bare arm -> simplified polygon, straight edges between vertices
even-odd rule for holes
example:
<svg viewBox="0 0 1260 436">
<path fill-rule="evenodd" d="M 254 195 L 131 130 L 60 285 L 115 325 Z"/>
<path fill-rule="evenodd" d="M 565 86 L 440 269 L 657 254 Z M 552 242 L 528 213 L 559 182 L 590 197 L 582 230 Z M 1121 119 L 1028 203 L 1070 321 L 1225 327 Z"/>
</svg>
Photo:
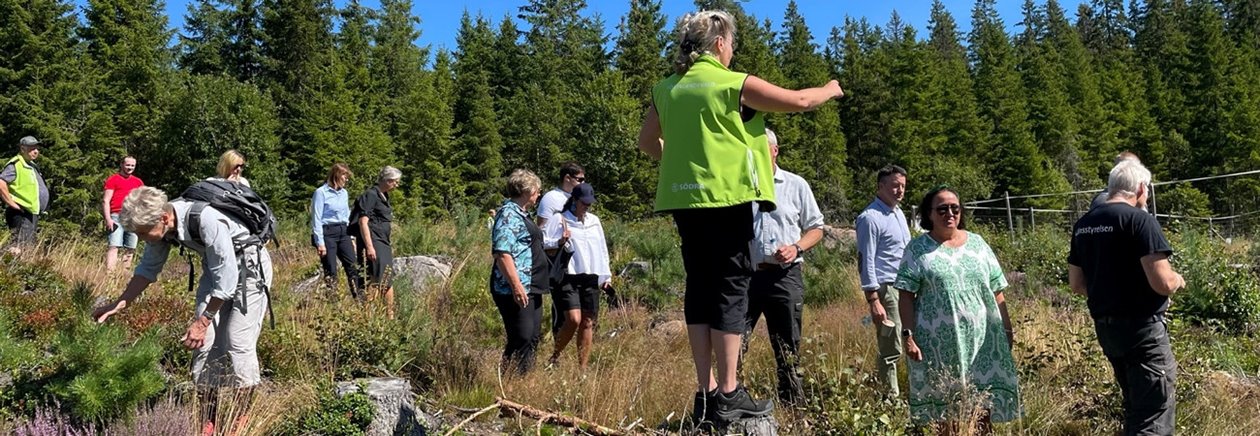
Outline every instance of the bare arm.
<svg viewBox="0 0 1260 436">
<path fill-rule="evenodd" d="M 1154 253 L 1141 258 L 1141 262 L 1148 282 L 1152 289 L 1157 293 L 1164 296 L 1169 296 L 1185 286 L 1184 278 L 1178 273 L 1173 270 L 1166 254 L 1162 253 Z"/>
<path fill-rule="evenodd" d="M 93 319 L 99 323 L 103 323 L 111 316 L 121 311 L 138 298 L 152 281 L 145 277 L 134 274 L 126 286 L 124 291 L 117 301 L 112 304 L 96 308 L 93 312 Z"/>
<path fill-rule="evenodd" d="M 815 227 L 808 230 L 802 235 L 801 239 L 796 242 L 803 250 L 809 250 L 819 243 L 823 237 L 823 230 L 819 227 Z"/>
<path fill-rule="evenodd" d="M 516 269 L 515 262 L 510 253 L 502 252 L 494 253 L 494 259 L 497 266 L 512 288 L 513 294 L 518 304 L 523 307 L 528 303 L 528 296 L 524 286 L 521 282 Z"/>
<path fill-rule="evenodd" d="M 1069 265 L 1068 275 L 1069 273 L 1069 285 L 1073 293 L 1075 293 L 1083 296 L 1087 296 L 1087 285 L 1085 275 L 1082 268 L 1074 265 Z"/>
<path fill-rule="evenodd" d="M 4 180 L 0 180 L 0 197 L 8 207 L 15 209 L 21 209 L 19 205 L 14 201 L 8 187 L 8 183 Z"/>
<path fill-rule="evenodd" d="M 102 205 L 103 209 L 103 216 L 106 224 L 107 230 L 112 231 L 112 222 L 110 210 L 110 205 L 115 191 L 112 189 L 106 189 L 104 192 Z"/>
<path fill-rule="evenodd" d="M 741 97 L 741 104 L 762 112 L 778 113 L 811 111 L 830 100 L 842 97 L 844 93 L 837 81 L 833 80 L 822 86 L 797 90 L 791 90 L 780 87 L 750 74 L 745 81 Z"/>
<path fill-rule="evenodd" d="M 366 216 L 361 216 L 358 223 L 360 230 L 360 238 L 363 242 L 366 251 L 370 251 L 375 252 L 369 227 L 369 218 Z"/>
<path fill-rule="evenodd" d="M 999 292 L 995 294 L 995 299 L 997 303 L 1004 327 L 1005 332 L 1008 338 L 1008 343 L 1013 346 L 1014 341 L 1013 336 L 1013 327 L 1011 322 L 1003 292 Z"/>
<path fill-rule="evenodd" d="M 658 113 L 657 113 L 653 105 L 645 115 L 641 129 L 638 138 L 638 148 L 649 156 L 656 160 L 660 160 L 663 152 L 663 143 L 661 139 L 661 127 Z"/>
</svg>

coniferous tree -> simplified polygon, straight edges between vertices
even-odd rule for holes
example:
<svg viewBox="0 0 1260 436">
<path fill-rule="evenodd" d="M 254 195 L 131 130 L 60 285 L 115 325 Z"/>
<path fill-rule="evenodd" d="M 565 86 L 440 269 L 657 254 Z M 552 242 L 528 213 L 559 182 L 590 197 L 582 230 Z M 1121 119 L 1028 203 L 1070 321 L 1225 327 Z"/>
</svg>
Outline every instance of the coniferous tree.
<svg viewBox="0 0 1260 436">
<path fill-rule="evenodd" d="M 838 77 L 842 87 L 862 91 L 849 94 L 839 106 L 839 115 L 841 127 L 845 135 L 848 152 L 848 165 L 854 173 L 856 186 L 870 186 L 873 170 L 890 163 L 898 163 L 891 147 L 890 124 L 887 114 L 891 113 L 895 105 L 888 79 L 890 73 L 885 51 L 879 49 L 883 39 L 882 32 L 864 19 L 857 20 L 847 16 L 843 29 L 833 29 L 829 43 L 832 52 L 838 55 Z"/>
<path fill-rule="evenodd" d="M 495 103 L 490 91 L 490 82 L 487 65 L 494 59 L 491 50 L 494 40 L 494 35 L 485 19 L 479 16 L 474 21 L 466 12 L 461 20 L 461 26 L 456 38 L 458 49 L 454 66 L 454 106 L 453 117 L 457 141 L 457 154 L 451 164 L 459 165 L 461 177 L 467 182 L 464 194 L 481 204 L 491 204 L 500 190 L 497 182 L 505 173 L 504 141 L 500 131 L 499 118 L 495 112 Z"/>
<path fill-rule="evenodd" d="M 1048 41 L 1048 19 L 1044 11 L 1037 7 L 1032 0 L 1025 0 L 1023 8 L 1023 22 L 1024 30 L 1016 40 L 1016 54 L 1028 98 L 1029 124 L 1039 148 L 1064 175 L 1073 187 L 1084 187 L 1084 178 L 1081 168 L 1083 163 L 1077 147 L 1078 130 L 1076 114 L 1069 104 L 1067 77 L 1063 58 L 1058 46 Z"/>
<path fill-rule="evenodd" d="M 216 6 L 218 0 L 199 0 L 195 3 L 189 3 L 184 26 L 184 32 L 180 34 L 177 49 L 177 61 L 182 70 L 195 74 L 221 74 L 227 70 L 226 61 L 223 57 L 228 45 L 228 36 L 226 31 L 227 13 Z"/>
<path fill-rule="evenodd" d="M 617 41 L 615 66 L 618 71 L 622 72 L 630 83 L 630 94 L 645 109 L 650 103 L 650 92 L 655 83 L 668 75 L 671 71 L 665 50 L 667 38 L 664 32 L 665 24 L 665 16 L 660 12 L 661 4 L 659 0 L 631 0 L 630 10 L 619 26 L 620 36 Z"/>
<path fill-rule="evenodd" d="M 840 127 L 836 105 L 826 104 L 812 112 L 780 115 L 770 125 L 776 131 L 781 147 L 781 159 L 793 171 L 809 181 L 821 208 L 832 216 L 839 211 L 847 211 L 850 205 L 846 193 L 850 176 L 846 170 L 845 142 Z M 812 41 L 813 37 L 794 1 L 789 2 L 784 18 L 782 38 L 778 43 L 778 57 L 785 80 L 778 85 L 793 89 L 821 86 L 833 78 L 826 62 Z"/>
<path fill-rule="evenodd" d="M 985 148 L 993 151 L 989 166 L 995 179 L 997 193 L 1008 192 L 1012 195 L 1067 191 L 1069 187 L 1064 177 L 1037 147 L 1028 123 L 1027 103 L 1017 70 L 1014 50 L 996 11 L 994 0 L 978 0 L 973 11 L 973 26 L 970 38 L 971 62 L 975 65 L 975 88 L 982 115 L 991 125 L 993 145 Z M 1046 197 L 1029 202 L 1041 206 L 1063 206 L 1062 198 Z"/>
</svg>

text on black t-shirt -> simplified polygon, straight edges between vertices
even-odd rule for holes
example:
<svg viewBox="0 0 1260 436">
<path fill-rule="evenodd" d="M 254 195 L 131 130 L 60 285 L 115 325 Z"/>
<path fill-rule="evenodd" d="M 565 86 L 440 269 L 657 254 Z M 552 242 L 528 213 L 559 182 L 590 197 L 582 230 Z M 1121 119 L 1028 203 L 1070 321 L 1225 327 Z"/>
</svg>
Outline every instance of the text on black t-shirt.
<svg viewBox="0 0 1260 436">
<path fill-rule="evenodd" d="M 1140 258 L 1157 253 L 1172 254 L 1172 250 L 1155 217 L 1140 209 L 1124 203 L 1108 203 L 1090 211 L 1074 224 L 1068 263 L 1083 269 L 1086 282 L 1088 306 L 1092 317 L 1141 317 L 1161 314 L 1167 309 L 1168 297 L 1160 295 L 1150 287 Z"/>
</svg>

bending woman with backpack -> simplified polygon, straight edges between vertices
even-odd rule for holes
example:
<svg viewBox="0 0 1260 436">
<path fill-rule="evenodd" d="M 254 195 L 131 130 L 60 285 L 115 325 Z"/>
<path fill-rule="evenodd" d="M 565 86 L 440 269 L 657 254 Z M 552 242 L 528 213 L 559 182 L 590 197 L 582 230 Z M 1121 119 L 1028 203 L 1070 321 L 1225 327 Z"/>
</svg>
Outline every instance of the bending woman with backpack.
<svg viewBox="0 0 1260 436">
<path fill-rule="evenodd" d="M 178 198 L 170 201 L 164 192 L 151 186 L 134 189 L 125 199 L 120 215 L 120 224 L 147 243 L 143 256 L 121 297 L 112 304 L 96 308 L 93 314 L 95 320 L 102 323 L 132 304 L 158 276 L 167 261 L 173 245 L 190 250 L 201 256 L 203 274 L 197 287 L 195 315 L 182 339 L 184 346 L 194 351 L 192 374 L 202 400 L 199 418 L 203 435 L 215 434 L 219 388 L 237 388 L 233 410 L 245 410 L 254 386 L 262 382 L 256 347 L 268 303 L 272 274 L 271 258 L 263 245 L 269 238 L 270 227 L 263 226 L 263 235 L 251 230 L 249 224 L 204 202 Z M 235 429 L 244 428 L 246 417 L 236 419 Z M 257 198 L 249 190 L 247 198 Z"/>
</svg>

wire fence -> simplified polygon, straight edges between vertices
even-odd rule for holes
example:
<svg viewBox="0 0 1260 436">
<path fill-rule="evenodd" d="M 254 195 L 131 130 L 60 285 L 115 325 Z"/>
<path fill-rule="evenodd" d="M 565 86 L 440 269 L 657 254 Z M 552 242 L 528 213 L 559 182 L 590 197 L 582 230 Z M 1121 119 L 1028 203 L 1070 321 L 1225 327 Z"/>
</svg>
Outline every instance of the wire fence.
<svg viewBox="0 0 1260 436">
<path fill-rule="evenodd" d="M 1038 225 L 1039 221 L 1042 225 L 1051 224 L 1070 228 L 1075 221 L 1089 211 L 1089 205 L 1093 197 L 1105 189 L 1093 189 L 1064 192 L 1044 193 L 1012 196 L 1008 194 L 1001 197 L 964 202 L 972 220 L 992 224 L 1004 224 L 1013 239 L 1019 229 Z M 1253 234 L 1260 223 L 1260 210 L 1240 212 L 1234 211 L 1227 215 L 1196 216 L 1176 213 L 1162 213 L 1158 206 L 1158 187 L 1260 175 L 1260 169 L 1177 180 L 1154 182 L 1150 190 L 1149 210 L 1165 226 L 1180 223 L 1193 223 L 1207 226 L 1212 233 L 1226 239 L 1242 234 Z M 1068 197 L 1069 209 L 1040 208 L 1025 204 L 1028 200 L 1053 197 Z"/>
</svg>

